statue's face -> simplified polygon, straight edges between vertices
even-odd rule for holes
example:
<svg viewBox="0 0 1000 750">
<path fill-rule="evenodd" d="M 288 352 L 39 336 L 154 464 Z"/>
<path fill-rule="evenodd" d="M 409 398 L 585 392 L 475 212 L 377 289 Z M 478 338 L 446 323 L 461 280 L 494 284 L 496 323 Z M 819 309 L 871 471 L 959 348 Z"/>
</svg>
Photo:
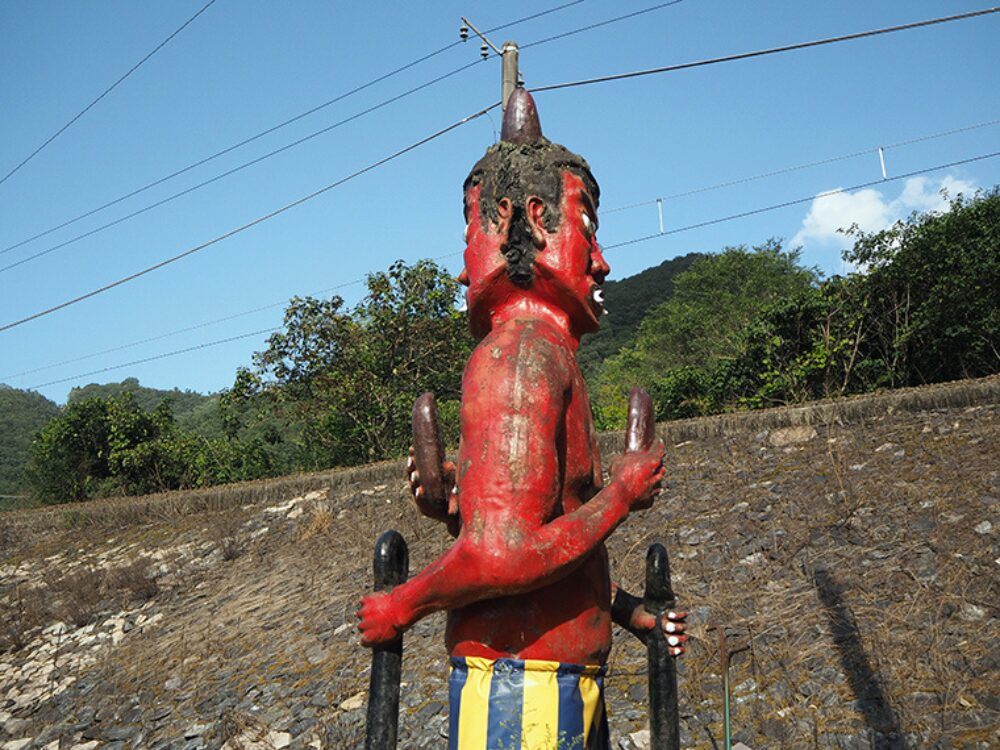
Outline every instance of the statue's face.
<svg viewBox="0 0 1000 750">
<path fill-rule="evenodd" d="M 506 234 L 506 230 L 494 224 L 484 225 L 480 208 L 481 184 L 467 190 L 465 197 L 465 214 L 467 223 L 465 233 L 466 248 L 464 254 L 465 266 L 459 277 L 459 281 L 469 287 L 466 294 L 471 333 L 478 338 L 484 336 L 491 328 L 490 319 L 492 311 L 499 308 L 520 291 L 509 279 L 506 269 L 506 263 L 501 250 Z"/>
<path fill-rule="evenodd" d="M 531 229 L 544 237 L 544 245 L 535 256 L 535 276 L 532 285 L 537 295 L 555 305 L 568 314 L 577 335 L 597 330 L 599 322 L 605 311 L 601 285 L 610 271 L 596 240 L 597 223 L 596 204 L 581 178 L 570 172 L 563 172 L 561 204 L 559 208 L 560 222 L 555 232 L 546 232 L 538 214 L 538 221 Z M 529 204 L 529 220 L 534 219 L 534 212 Z"/>
<path fill-rule="evenodd" d="M 559 208 L 560 221 L 556 230 L 550 233 L 541 221 L 545 206 L 539 198 L 529 198 L 526 210 L 534 241 L 538 247 L 533 266 L 534 278 L 527 288 L 516 285 L 509 279 L 505 260 L 500 250 L 506 238 L 509 225 L 509 208 L 499 205 L 500 225 L 483 226 L 479 202 L 481 187 L 477 185 L 468 190 L 466 196 L 466 235 L 465 268 L 458 279 L 469 286 L 467 297 L 471 328 L 474 335 L 482 336 L 489 331 L 491 313 L 518 298 L 535 298 L 566 312 L 576 336 L 596 330 L 604 313 L 603 298 L 600 287 L 610 270 L 596 241 L 597 220 L 595 203 L 581 178 L 570 172 L 563 172 L 562 199 Z"/>
</svg>

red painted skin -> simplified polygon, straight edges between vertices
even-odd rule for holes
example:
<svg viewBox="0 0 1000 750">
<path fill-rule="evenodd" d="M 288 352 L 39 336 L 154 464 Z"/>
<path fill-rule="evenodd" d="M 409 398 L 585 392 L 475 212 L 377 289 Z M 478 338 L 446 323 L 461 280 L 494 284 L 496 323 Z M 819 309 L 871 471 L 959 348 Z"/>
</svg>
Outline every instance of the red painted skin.
<svg viewBox="0 0 1000 750">
<path fill-rule="evenodd" d="M 657 440 L 647 451 L 622 455 L 612 463 L 610 484 L 602 486 L 600 457 L 585 384 L 574 357 L 582 334 L 596 330 L 603 309 L 592 296 L 610 270 L 594 237 L 597 224 L 594 202 L 578 176 L 564 171 L 559 228 L 549 233 L 542 222 L 544 204 L 537 196 L 526 199 L 525 212 L 537 249 L 533 280 L 527 289 L 510 282 L 501 250 L 512 215 L 509 198 L 498 201 L 499 225 L 482 226 L 478 185 L 466 192 L 467 244 L 462 282 L 468 284 L 470 328 L 481 339 L 464 371 L 457 481 L 461 525 L 454 546 L 412 579 L 390 591 L 366 596 L 358 613 L 363 645 L 389 642 L 428 613 L 448 610 L 446 641 L 451 655 L 540 659 L 579 664 L 604 664 L 610 651 L 613 589 L 604 541 L 632 510 L 650 507 L 663 477 L 663 445 Z M 652 628 L 654 620 L 633 603 L 624 615 L 616 611 L 618 623 L 636 632 Z M 682 652 L 683 612 L 664 622 L 664 630 L 675 635 L 674 653 Z"/>
</svg>

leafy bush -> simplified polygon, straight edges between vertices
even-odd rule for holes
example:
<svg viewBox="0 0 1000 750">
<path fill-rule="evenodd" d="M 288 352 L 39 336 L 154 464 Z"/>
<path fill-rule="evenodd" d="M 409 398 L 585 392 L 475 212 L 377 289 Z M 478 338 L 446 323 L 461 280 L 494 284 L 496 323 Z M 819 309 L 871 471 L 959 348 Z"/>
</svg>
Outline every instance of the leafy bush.
<svg viewBox="0 0 1000 750">
<path fill-rule="evenodd" d="M 654 403 L 657 421 L 702 416 L 711 412 L 711 401 L 710 394 L 711 382 L 709 374 L 702 368 L 688 366 L 671 369 L 651 384 L 650 395 Z"/>
</svg>

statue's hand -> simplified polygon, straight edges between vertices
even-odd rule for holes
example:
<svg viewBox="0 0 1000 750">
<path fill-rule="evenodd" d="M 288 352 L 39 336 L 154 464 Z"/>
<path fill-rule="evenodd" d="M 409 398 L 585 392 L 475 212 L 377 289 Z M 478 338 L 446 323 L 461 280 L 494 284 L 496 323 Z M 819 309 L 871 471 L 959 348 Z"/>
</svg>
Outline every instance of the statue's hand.
<svg viewBox="0 0 1000 750">
<path fill-rule="evenodd" d="M 393 641 L 401 634 L 402 630 L 396 624 L 398 613 L 389 593 L 377 592 L 362 598 L 360 606 L 356 613 L 360 621 L 358 626 L 361 636 L 360 643 L 364 646 L 374 646 Z"/>
<path fill-rule="evenodd" d="M 447 509 L 427 498 L 424 489 L 420 483 L 420 478 L 414 457 L 415 449 L 411 445 L 407 465 L 407 476 L 410 489 L 418 508 L 423 515 L 446 523 L 452 536 L 457 536 L 460 525 L 458 510 L 458 499 L 456 485 L 456 468 L 454 463 L 450 461 L 445 461 L 441 464 L 442 476 L 448 499 Z"/>
<path fill-rule="evenodd" d="M 647 450 L 623 453 L 613 460 L 610 469 L 611 481 L 624 486 L 628 494 L 630 510 L 641 510 L 651 507 L 661 488 L 661 482 L 665 475 L 665 470 L 663 465 L 664 449 L 662 442 L 657 438 L 651 444 Z"/>
<path fill-rule="evenodd" d="M 667 611 L 662 623 L 662 629 L 666 638 L 669 652 L 673 656 L 679 656 L 685 652 L 683 644 L 689 638 L 685 633 L 687 612 L 681 612 Z M 643 636 L 653 629 L 657 625 L 655 616 L 647 612 L 642 606 L 638 606 L 632 611 L 629 630 L 645 640 Z"/>
</svg>

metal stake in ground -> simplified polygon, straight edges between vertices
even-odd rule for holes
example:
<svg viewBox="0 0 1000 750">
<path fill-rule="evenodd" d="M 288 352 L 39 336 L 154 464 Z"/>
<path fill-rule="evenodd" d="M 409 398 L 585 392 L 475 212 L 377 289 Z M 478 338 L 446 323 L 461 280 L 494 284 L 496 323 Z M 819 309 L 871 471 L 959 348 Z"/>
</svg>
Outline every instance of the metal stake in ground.
<svg viewBox="0 0 1000 750">
<path fill-rule="evenodd" d="M 365 749 L 370 750 L 393 750 L 397 743 L 402 647 L 402 635 L 392 642 L 373 648 L 369 693 Z M 384 533 L 376 542 L 374 556 L 374 591 L 386 591 L 406 581 L 408 574 L 408 550 L 405 540 L 398 532 L 391 530 Z"/>
<path fill-rule="evenodd" d="M 734 649 L 729 648 L 724 625 L 709 626 L 708 630 L 717 629 L 718 638 L 724 710 L 724 750 L 731 750 L 731 727 L 730 704 L 729 669 L 733 655 L 749 649 L 749 645 L 744 645 Z"/>
<path fill-rule="evenodd" d="M 652 750 L 680 750 L 676 668 L 674 658 L 669 652 L 669 645 L 662 627 L 667 612 L 676 608 L 676 598 L 672 589 L 667 551 L 661 543 L 655 543 L 649 547 L 646 559 L 646 584 L 644 600 L 645 610 L 656 617 L 656 624 L 647 637 L 647 651 L 649 714 Z"/>
</svg>

